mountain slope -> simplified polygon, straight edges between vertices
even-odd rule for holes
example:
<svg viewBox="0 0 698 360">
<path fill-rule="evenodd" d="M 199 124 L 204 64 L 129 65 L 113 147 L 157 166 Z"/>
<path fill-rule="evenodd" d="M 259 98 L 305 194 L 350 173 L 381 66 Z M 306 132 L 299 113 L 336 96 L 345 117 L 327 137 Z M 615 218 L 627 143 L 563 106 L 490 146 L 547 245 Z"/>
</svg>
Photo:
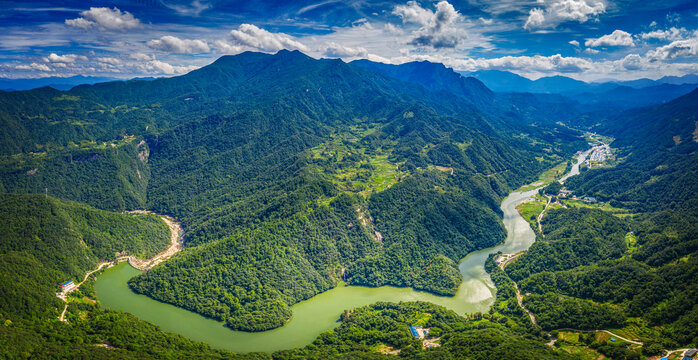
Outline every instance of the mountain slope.
<svg viewBox="0 0 698 360">
<path fill-rule="evenodd" d="M 2 276 L 8 281 L 2 281 L 3 305 L 2 312 L 34 316 L 55 311 L 55 291 L 60 283 L 71 279 L 80 281 L 86 272 L 93 269 L 100 260 L 114 260 L 117 253 L 125 252 L 142 257 L 152 256 L 166 248 L 169 243 L 169 229 L 161 219 L 154 215 L 128 215 L 98 210 L 81 204 L 38 195 L 4 194 L 0 196 L 0 213 L 3 217 L 3 226 L 0 232 L 0 264 L 15 264 L 4 269 Z M 32 294 L 33 301 L 27 301 L 27 294 Z"/>
<path fill-rule="evenodd" d="M 399 65 L 393 65 L 374 62 L 367 60 L 357 60 L 350 63 L 355 65 L 385 74 L 393 78 L 409 82 L 419 83 L 432 91 L 439 91 L 443 90 L 465 99 L 475 104 L 484 104 L 493 101 L 493 93 L 483 83 L 472 77 L 464 77 L 457 73 L 446 68 L 443 64 L 424 61 L 420 62 L 412 62 Z"/>
</svg>

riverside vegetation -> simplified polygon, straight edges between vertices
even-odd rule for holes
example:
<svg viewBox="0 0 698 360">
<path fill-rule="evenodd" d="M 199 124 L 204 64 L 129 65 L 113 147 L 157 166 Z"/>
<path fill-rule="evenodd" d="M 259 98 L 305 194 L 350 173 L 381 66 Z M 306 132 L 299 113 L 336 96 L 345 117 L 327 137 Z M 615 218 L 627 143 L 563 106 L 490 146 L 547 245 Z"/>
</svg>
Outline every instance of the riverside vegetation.
<svg viewBox="0 0 698 360">
<path fill-rule="evenodd" d="M 406 78 L 393 69 L 309 58 L 299 53 L 283 51 L 275 55 L 249 53 L 223 58 L 206 67 L 172 79 L 103 83 L 62 92 L 46 88 L 23 92 L 0 93 L 2 156 L 0 187 L 3 193 L 37 193 L 42 195 L 4 195 L 6 201 L 64 203 L 106 217 L 68 231 L 79 248 L 91 250 L 86 260 L 58 242 L 51 245 L 59 259 L 44 258 L 28 249 L 5 247 L 6 240 L 22 235 L 3 234 L 3 295 L 17 304 L 2 310 L 4 351 L 21 356 L 60 357 L 70 351 L 104 357 L 197 357 L 322 358 L 328 354 L 348 358 L 382 357 L 375 349 L 384 346 L 400 349 L 402 357 L 411 358 L 440 354 L 444 358 L 501 358 L 507 351 L 523 358 L 565 358 L 564 350 L 548 347 L 542 329 L 619 327 L 638 314 L 665 329 L 651 337 L 665 346 L 696 344 L 695 335 L 680 328 L 696 320 L 690 282 L 673 281 L 673 287 L 637 289 L 633 282 L 622 286 L 626 298 L 572 292 L 565 281 L 546 283 L 551 276 L 567 279 L 575 273 L 594 274 L 599 267 L 612 272 L 627 263 L 656 284 L 679 271 L 691 280 L 695 235 L 690 226 L 695 206 L 695 178 L 684 170 L 695 171 L 695 141 L 686 131 L 695 111 L 695 92 L 652 111 L 683 119 L 678 144 L 665 139 L 661 117 L 645 118 L 643 111 L 626 114 L 603 125 L 625 154 L 614 169 L 590 170 L 566 183 L 571 189 L 633 209 L 639 216 L 623 220 L 596 210 L 553 210 L 543 219 L 544 238 L 502 272 L 490 267 L 499 294 L 491 314 L 478 314 L 466 319 L 432 304 L 375 304 L 344 315 L 340 326 L 304 348 L 271 354 L 235 355 L 162 332 L 127 314 L 103 310 L 87 300 L 70 310 L 67 325 L 55 320 L 53 291 L 65 276 L 77 276 L 118 251 L 151 254 L 167 245 L 167 228 L 152 218 L 105 212 L 144 208 L 178 218 L 186 230 L 186 248 L 171 259 L 130 281 L 135 291 L 222 321 L 235 330 L 260 331 L 281 326 L 291 315 L 289 306 L 336 286 L 343 276 L 349 284 L 407 286 L 449 296 L 461 282 L 456 262 L 470 252 L 500 243 L 505 236 L 498 204 L 504 196 L 586 146 L 581 134 L 558 122 L 589 128 L 575 106 L 552 98 L 494 94 L 475 80 L 453 75 L 449 69 L 421 64 L 433 74 Z M 421 312 L 431 314 L 428 324 L 441 339 L 441 348 L 424 350 L 410 336 L 407 327 Z M 598 178 L 629 175 L 644 155 L 650 155 L 650 177 L 628 189 L 627 183 Z M 540 327 L 531 324 L 512 298 L 509 277 L 530 293 L 523 301 L 540 319 Z M 639 133 L 624 134 L 633 116 L 644 120 L 636 127 L 648 129 L 643 135 L 666 146 L 657 152 L 630 140 Z M 100 222 L 112 223 L 104 243 L 87 241 Z M 624 240 L 631 228 L 638 237 L 631 254 Z M 56 239 L 40 227 L 38 242 Z M 663 190 L 664 201 L 642 186 Z M 37 222 L 33 212 L 24 212 L 28 222 Z M 647 301 L 630 302 L 630 298 L 652 297 Z M 669 243 L 666 253 L 652 250 Z M 89 204 L 69 203 L 50 196 Z M 441 81 L 429 82 L 438 73 Z"/>
</svg>

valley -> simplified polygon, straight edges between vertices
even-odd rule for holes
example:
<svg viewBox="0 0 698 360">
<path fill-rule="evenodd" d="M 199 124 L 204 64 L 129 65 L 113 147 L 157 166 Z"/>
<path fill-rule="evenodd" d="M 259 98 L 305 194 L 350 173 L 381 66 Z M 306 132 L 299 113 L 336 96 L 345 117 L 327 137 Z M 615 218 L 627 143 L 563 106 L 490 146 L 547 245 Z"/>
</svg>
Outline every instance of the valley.
<svg viewBox="0 0 698 360">
<path fill-rule="evenodd" d="M 500 252 L 511 253 L 525 251 L 535 240 L 535 235 L 516 209 L 516 205 L 536 193 L 541 187 L 525 191 L 512 192 L 502 202 L 503 221 L 508 235 L 502 244 L 468 254 L 458 265 L 463 280 L 454 296 L 440 296 L 407 288 L 398 288 L 387 286 L 375 288 L 341 285 L 290 307 L 293 314 L 289 321 L 278 329 L 254 333 L 231 330 L 219 322 L 133 292 L 126 283 L 140 272 L 124 263 L 109 269 L 101 275 L 95 285 L 95 294 L 104 307 L 129 312 L 168 331 L 181 334 L 191 339 L 204 342 L 214 347 L 237 352 L 271 352 L 305 346 L 323 332 L 337 327 L 339 317 L 343 311 L 381 302 L 422 301 L 442 306 L 462 316 L 478 312 L 483 313 L 488 311 L 494 300 L 496 290 L 484 268 L 484 264 L 490 254 Z M 586 160 L 587 151 L 577 158 L 569 173 L 563 176 L 578 174 L 580 164 Z"/>
<path fill-rule="evenodd" d="M 462 76 L 441 64 L 420 61 L 397 65 L 312 58 L 297 50 L 272 53 L 248 52 L 222 57 L 207 66 L 170 78 L 99 83 L 62 91 L 46 88 L 0 94 L 0 213 L 7 223 L 0 233 L 0 351 L 25 357 L 168 358 L 292 359 L 422 357 L 498 359 L 513 353 L 523 359 L 560 359 L 587 358 L 636 359 L 695 345 L 696 293 L 696 145 L 695 137 L 696 90 L 665 103 L 642 108 L 585 103 L 553 94 L 495 93 L 475 78 Z M 85 281 L 65 296 L 69 306 L 56 297 L 56 287 L 69 279 Z M 430 331 L 413 336 L 410 326 Z"/>
</svg>

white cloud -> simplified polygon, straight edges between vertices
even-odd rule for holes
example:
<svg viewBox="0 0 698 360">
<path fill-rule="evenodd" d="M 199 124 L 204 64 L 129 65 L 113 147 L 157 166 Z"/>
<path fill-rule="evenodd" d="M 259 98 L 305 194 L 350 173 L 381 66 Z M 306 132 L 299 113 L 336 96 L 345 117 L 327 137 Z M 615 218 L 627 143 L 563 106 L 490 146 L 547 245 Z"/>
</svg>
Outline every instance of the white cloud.
<svg viewBox="0 0 698 360">
<path fill-rule="evenodd" d="M 545 21 L 545 16 L 543 10 L 539 8 L 535 8 L 530 10 L 529 15 L 524 25 L 524 29 L 530 30 L 536 28 L 541 27 Z"/>
<path fill-rule="evenodd" d="M 161 2 L 164 6 L 173 10 L 177 12 L 178 14 L 186 16 L 198 16 L 203 11 L 211 8 L 211 5 L 207 3 L 203 3 L 198 0 L 193 0 L 189 5 L 175 4 L 171 4 L 162 0 Z"/>
<path fill-rule="evenodd" d="M 391 23 L 386 23 L 384 26 L 384 31 L 387 33 L 391 34 L 400 35 L 404 34 L 404 30 L 398 26 L 395 25 Z"/>
<path fill-rule="evenodd" d="M 585 46 L 590 47 L 613 46 L 634 46 L 633 36 L 629 33 L 621 30 L 615 30 L 610 34 L 608 34 L 596 39 L 589 39 L 585 42 Z"/>
<path fill-rule="evenodd" d="M 109 30 L 123 31 L 136 28 L 141 26 L 140 21 L 127 11 L 123 12 L 117 8 L 110 9 L 106 7 L 93 7 L 80 13 L 81 17 L 74 19 L 69 19 L 65 20 L 65 24 L 74 27 L 86 30 L 94 27 L 102 31 Z"/>
<path fill-rule="evenodd" d="M 81 60 L 86 61 L 89 59 L 87 57 L 80 55 L 72 54 L 58 55 L 54 53 L 51 53 L 48 57 L 44 58 L 44 61 L 48 62 L 57 63 L 74 63 L 77 59 Z"/>
<path fill-rule="evenodd" d="M 172 65 L 168 63 L 162 61 L 156 60 L 151 60 L 151 61 L 137 65 L 141 69 L 151 73 L 158 74 L 172 75 L 175 74 L 182 74 L 198 68 L 197 66 L 180 66 Z"/>
<path fill-rule="evenodd" d="M 624 69 L 629 70 L 637 70 L 642 68 L 643 66 L 643 59 L 637 54 L 630 54 L 623 58 L 620 62 L 621 64 Z"/>
<path fill-rule="evenodd" d="M 494 19 L 486 19 L 480 16 L 478 20 L 484 25 L 492 25 L 494 23 Z"/>
<path fill-rule="evenodd" d="M 564 57 L 559 54 L 548 56 L 534 55 L 536 56 L 508 56 L 487 59 L 481 58 L 475 58 L 455 59 L 447 56 L 437 55 L 431 55 L 413 54 L 389 59 L 388 63 L 399 64 L 414 61 L 421 61 L 440 62 L 457 70 L 470 71 L 474 71 L 484 69 L 493 69 L 515 71 L 520 71 L 528 73 L 567 73 L 584 72 L 594 67 L 593 64 L 588 60 L 576 57 Z"/>
<path fill-rule="evenodd" d="M 659 60 L 669 60 L 682 57 L 690 57 L 698 55 L 698 37 L 693 37 L 695 38 L 674 41 L 667 45 L 662 46 L 647 52 L 646 57 L 654 61 Z"/>
<path fill-rule="evenodd" d="M 451 4 L 446 1 L 437 2 L 435 11 L 422 8 L 416 1 L 410 1 L 405 5 L 398 5 L 393 10 L 393 14 L 399 16 L 404 23 L 418 24 L 421 27 L 412 33 L 413 37 L 409 44 L 420 46 L 427 46 L 435 48 L 455 48 L 466 36 L 465 31 L 456 27 L 456 22 L 462 17 Z"/>
<path fill-rule="evenodd" d="M 196 39 L 195 40 L 183 39 L 174 36 L 166 35 L 168 36 L 163 36 L 159 39 L 151 40 L 146 43 L 148 47 L 165 52 L 185 54 L 206 53 L 210 51 L 209 45 L 205 41 Z"/>
<path fill-rule="evenodd" d="M 369 54 L 368 55 L 368 50 L 362 47 L 349 47 L 338 44 L 334 42 L 330 42 L 327 46 L 324 51 L 324 55 L 328 57 L 337 58 L 367 58 Z"/>
<path fill-rule="evenodd" d="M 14 67 L 15 69 L 20 70 L 36 70 L 40 71 L 47 72 L 53 71 L 50 67 L 44 64 L 34 63 L 32 63 L 28 65 L 18 65 Z"/>
<path fill-rule="evenodd" d="M 113 65 L 121 65 L 122 61 L 119 59 L 112 57 L 99 57 L 94 59 L 98 61 L 98 62 Z"/>
<path fill-rule="evenodd" d="M 685 28 L 670 27 L 672 28 L 665 30 L 656 30 L 644 33 L 639 34 L 639 37 L 644 40 L 665 40 L 674 41 L 683 39 L 690 34 L 688 32 Z"/>
<path fill-rule="evenodd" d="M 672 23 L 676 23 L 680 22 L 681 17 L 680 14 L 676 13 L 670 13 L 666 15 L 666 18 L 667 22 Z"/>
<path fill-rule="evenodd" d="M 148 61 L 156 59 L 154 55 L 150 55 L 143 53 L 137 52 L 139 53 L 134 53 L 130 54 L 129 58 L 141 61 Z"/>
<path fill-rule="evenodd" d="M 549 56 L 542 56 L 538 55 L 532 56 L 508 56 L 492 59 L 480 59 L 475 62 L 482 68 L 505 69 L 520 69 L 528 71 L 559 72 L 563 73 L 578 72 L 582 72 L 591 68 L 592 66 L 591 62 L 585 59 L 574 57 L 564 57 L 559 54 Z"/>
<path fill-rule="evenodd" d="M 586 48 L 584 51 L 585 53 L 590 54 L 599 54 L 600 52 L 601 51 L 591 48 Z"/>
<path fill-rule="evenodd" d="M 220 53 L 229 54 L 238 54 L 246 50 L 244 46 L 236 45 L 231 44 L 223 40 L 216 40 L 213 44 L 214 48 L 216 48 Z"/>
<path fill-rule="evenodd" d="M 283 49 L 294 50 L 309 51 L 306 46 L 288 35 L 281 33 L 273 33 L 260 28 L 251 24 L 242 24 L 237 29 L 230 32 L 233 43 L 232 45 L 243 46 L 255 50 L 265 52 L 275 52 Z"/>
<path fill-rule="evenodd" d="M 575 40 L 572 40 L 568 42 L 570 44 L 576 47 L 579 47 L 580 45 L 579 41 Z"/>
<path fill-rule="evenodd" d="M 606 12 L 606 6 L 604 2 L 600 0 L 556 0 L 540 1 L 538 3 L 544 4 L 544 8 L 535 8 L 529 11 L 529 15 L 524 25 L 524 29 L 531 30 L 538 28 L 553 28 L 562 23 L 572 21 L 583 23 L 592 20 L 597 20 L 599 15 Z"/>
<path fill-rule="evenodd" d="M 657 22 L 656 21 L 652 21 L 649 26 L 653 28 L 657 26 Z"/>
</svg>

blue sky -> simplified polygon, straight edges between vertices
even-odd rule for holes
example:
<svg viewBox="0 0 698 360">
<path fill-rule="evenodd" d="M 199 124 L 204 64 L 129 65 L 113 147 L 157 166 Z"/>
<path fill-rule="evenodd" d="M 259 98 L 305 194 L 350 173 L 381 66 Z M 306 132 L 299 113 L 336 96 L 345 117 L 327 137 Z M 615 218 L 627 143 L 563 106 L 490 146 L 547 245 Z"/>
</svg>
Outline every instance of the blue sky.
<svg viewBox="0 0 698 360">
<path fill-rule="evenodd" d="M 471 71 L 492 69 L 507 70 L 533 78 L 560 74 L 584 80 L 652 78 L 698 72 L 698 0 L 655 1 L 571 0 L 501 0 L 383 1 L 354 0 L 284 1 L 153 0 L 107 1 L 47 1 L 0 1 L 0 77 L 14 78 L 81 75 L 119 77 L 178 75 L 210 63 L 222 55 L 251 51 L 275 52 L 281 49 L 296 49 L 314 57 L 338 57 L 348 61 L 361 58 L 390 63 L 426 60 L 443 63 L 457 70 Z"/>
</svg>

